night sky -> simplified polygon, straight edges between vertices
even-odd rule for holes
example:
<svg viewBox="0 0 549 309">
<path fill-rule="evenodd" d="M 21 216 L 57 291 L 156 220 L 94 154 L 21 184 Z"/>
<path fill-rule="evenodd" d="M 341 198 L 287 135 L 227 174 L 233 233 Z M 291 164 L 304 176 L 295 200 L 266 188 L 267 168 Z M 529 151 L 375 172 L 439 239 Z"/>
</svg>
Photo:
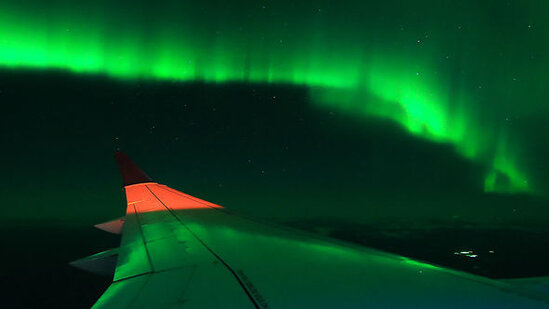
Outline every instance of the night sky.
<svg viewBox="0 0 549 309">
<path fill-rule="evenodd" d="M 106 283 L 63 268 L 69 261 L 117 244 L 115 239 L 89 230 L 93 224 L 123 216 L 124 198 L 113 152 L 119 148 L 127 153 L 156 181 L 244 214 L 317 232 L 428 260 L 430 254 L 438 263 L 492 276 L 549 275 L 547 265 L 530 257 L 549 247 L 545 237 L 549 220 L 549 87 L 549 18 L 549 3 L 545 1 L 189 1 L 76 1 L 19 0 L 0 3 L 0 99 L 3 109 L 1 122 L 2 196 L 0 218 L 14 256 L 22 254 L 28 258 L 8 260 L 28 270 L 17 282 L 27 285 L 29 281 L 53 282 L 32 272 L 41 265 L 22 243 L 38 245 L 51 272 L 63 269 L 62 275 L 79 287 L 67 304 L 91 304 L 95 296 L 82 303 L 80 296 L 98 292 Z M 496 243 L 506 255 L 476 268 L 461 261 L 448 262 L 444 254 L 478 245 L 487 251 Z M 530 269 L 516 270 L 525 255 L 532 259 Z M 87 279 L 98 282 L 94 290 L 81 286 Z M 412 243 L 425 247 L 412 249 L 408 232 L 415 231 Z M 59 295 L 50 297 L 48 305 L 59 304 Z M 54 282 L 68 289 L 66 279 Z M 65 241 L 60 235 L 73 233 Z M 7 277 L 18 277 L 14 269 Z M 75 235 L 84 235 L 80 243 Z"/>
</svg>

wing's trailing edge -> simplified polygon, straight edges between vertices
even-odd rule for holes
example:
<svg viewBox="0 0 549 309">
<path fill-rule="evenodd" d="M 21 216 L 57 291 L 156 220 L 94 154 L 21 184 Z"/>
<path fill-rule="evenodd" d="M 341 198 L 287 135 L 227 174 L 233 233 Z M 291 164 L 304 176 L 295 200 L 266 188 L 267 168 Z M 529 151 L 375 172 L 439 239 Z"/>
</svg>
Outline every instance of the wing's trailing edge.
<svg viewBox="0 0 549 309">
<path fill-rule="evenodd" d="M 119 151 L 115 153 L 115 157 L 123 179 L 123 186 L 142 183 L 153 182 L 153 180 L 132 161 L 125 153 Z"/>
</svg>

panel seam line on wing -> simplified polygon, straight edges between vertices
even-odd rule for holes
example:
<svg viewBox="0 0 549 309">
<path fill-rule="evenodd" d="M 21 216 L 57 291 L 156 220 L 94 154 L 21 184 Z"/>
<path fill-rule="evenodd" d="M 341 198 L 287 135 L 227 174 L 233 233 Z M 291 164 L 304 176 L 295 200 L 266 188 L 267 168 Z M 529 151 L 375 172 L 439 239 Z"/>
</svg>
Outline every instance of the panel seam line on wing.
<svg viewBox="0 0 549 309">
<path fill-rule="evenodd" d="M 135 204 L 133 206 L 135 213 L 137 223 L 140 233 L 141 233 L 141 237 L 145 250 L 147 256 L 151 271 L 152 272 L 154 273 L 154 267 L 150 255 L 147 244 L 146 243 L 145 236 L 142 229 L 141 223 L 139 219 L 139 214 L 137 211 Z"/>
<path fill-rule="evenodd" d="M 257 303 L 255 299 L 248 290 L 247 288 L 239 277 L 237 273 L 218 255 L 201 240 L 169 207 L 162 202 L 154 192 L 150 189 L 148 185 L 144 185 L 156 199 L 169 211 L 171 215 L 175 217 L 178 222 L 186 229 L 187 229 L 192 236 L 196 239 L 220 262 L 226 267 L 226 269 L 230 271 L 251 301 L 255 308 L 259 309 L 260 307 L 258 303 Z"/>
</svg>

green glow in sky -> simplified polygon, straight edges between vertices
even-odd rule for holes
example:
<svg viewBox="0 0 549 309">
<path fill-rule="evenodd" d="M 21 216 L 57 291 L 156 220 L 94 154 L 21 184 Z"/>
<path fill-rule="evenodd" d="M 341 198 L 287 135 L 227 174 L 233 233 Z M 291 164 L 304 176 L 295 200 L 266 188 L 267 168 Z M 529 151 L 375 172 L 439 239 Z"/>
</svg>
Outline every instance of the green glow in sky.
<svg viewBox="0 0 549 309">
<path fill-rule="evenodd" d="M 376 117 L 394 122 L 414 136 L 434 142 L 452 144 L 457 153 L 486 167 L 485 192 L 533 192 L 528 173 L 528 167 L 515 150 L 523 147 L 507 128 L 488 118 L 487 111 L 498 107 L 496 103 L 484 104 L 483 97 L 472 90 L 482 88 L 483 76 L 471 83 L 472 67 L 479 64 L 465 61 L 471 51 L 465 49 L 475 43 L 463 38 L 470 29 L 483 26 L 479 12 L 470 17 L 467 8 L 458 9 L 446 4 L 432 5 L 416 3 L 418 9 L 432 18 L 419 18 L 405 5 L 395 10 L 393 5 L 349 4 L 335 7 L 325 3 L 295 3 L 232 5 L 221 3 L 167 3 L 155 6 L 149 3 L 113 4 L 104 1 L 78 3 L 55 1 L 47 5 L 36 1 L 25 1 L 12 5 L 3 3 L 0 9 L 0 66 L 9 69 L 61 69 L 76 73 L 99 74 L 125 80 L 148 79 L 186 82 L 201 81 L 215 83 L 235 82 L 287 84 L 310 87 L 314 104 L 332 109 L 345 109 L 365 118 Z M 485 29 L 485 35 L 490 38 L 491 32 Z M 489 76 L 490 67 L 482 71 Z"/>
</svg>

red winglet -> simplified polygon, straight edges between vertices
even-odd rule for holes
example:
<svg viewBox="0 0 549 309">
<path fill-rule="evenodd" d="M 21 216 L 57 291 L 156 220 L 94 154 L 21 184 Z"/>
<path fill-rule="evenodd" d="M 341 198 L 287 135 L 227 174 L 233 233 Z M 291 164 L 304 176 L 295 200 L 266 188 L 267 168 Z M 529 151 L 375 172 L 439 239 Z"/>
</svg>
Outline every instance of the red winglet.
<svg viewBox="0 0 549 309">
<path fill-rule="evenodd" d="M 152 182 L 154 181 L 134 163 L 125 153 L 119 151 L 115 153 L 116 160 L 118 164 L 123 180 L 123 186 L 141 183 Z"/>
</svg>

